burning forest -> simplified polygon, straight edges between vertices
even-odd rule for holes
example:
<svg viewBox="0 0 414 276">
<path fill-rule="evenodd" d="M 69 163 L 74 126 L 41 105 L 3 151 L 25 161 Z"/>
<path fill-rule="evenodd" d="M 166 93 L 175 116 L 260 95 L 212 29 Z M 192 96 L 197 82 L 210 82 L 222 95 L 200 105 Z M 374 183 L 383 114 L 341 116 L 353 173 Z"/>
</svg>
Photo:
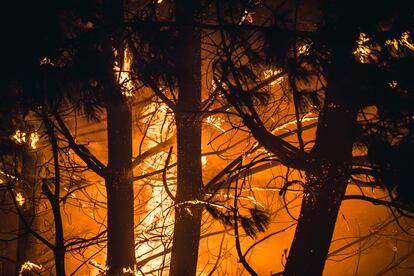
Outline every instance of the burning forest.
<svg viewBox="0 0 414 276">
<path fill-rule="evenodd" d="M 9 3 L 2 8 L 3 71 L 0 84 L 0 275 L 159 275 L 182 276 L 205 275 L 410 275 L 414 272 L 414 186 L 412 179 L 414 148 L 414 5 L 409 1 L 241 0 L 47 0 Z"/>
</svg>

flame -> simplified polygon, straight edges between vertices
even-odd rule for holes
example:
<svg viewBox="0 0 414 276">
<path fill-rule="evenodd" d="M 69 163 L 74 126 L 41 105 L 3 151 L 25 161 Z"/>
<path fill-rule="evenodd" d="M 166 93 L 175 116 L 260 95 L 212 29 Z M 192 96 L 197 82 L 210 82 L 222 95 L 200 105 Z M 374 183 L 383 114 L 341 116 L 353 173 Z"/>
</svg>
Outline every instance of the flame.
<svg viewBox="0 0 414 276">
<path fill-rule="evenodd" d="M 414 45 L 410 36 L 410 32 L 408 31 L 404 31 L 406 32 L 403 32 L 400 38 L 400 40 L 401 44 L 402 44 L 412 51 L 414 51 Z"/>
<path fill-rule="evenodd" d="M 51 59 L 47 57 L 43 57 L 40 61 L 40 65 L 43 66 L 47 65 L 54 66 L 54 64 Z"/>
<path fill-rule="evenodd" d="M 389 46 L 393 48 L 397 51 L 398 51 L 399 47 L 399 41 L 396 39 L 388 39 L 385 41 L 385 45 Z"/>
<path fill-rule="evenodd" d="M 392 88 L 392 89 L 397 87 L 398 83 L 396 80 L 392 80 L 389 84 L 388 82 L 389 87 Z"/>
<path fill-rule="evenodd" d="M 266 80 L 273 76 L 275 76 L 282 73 L 284 71 L 281 69 L 274 69 L 276 70 L 270 69 L 268 69 L 263 71 L 264 79 Z M 277 84 L 280 85 L 282 82 L 284 78 L 283 76 L 280 77 L 270 83 L 271 86 L 273 86 Z"/>
<path fill-rule="evenodd" d="M 22 195 L 19 191 L 16 195 L 15 199 L 19 206 L 23 206 L 25 202 L 25 199 L 23 195 Z"/>
<path fill-rule="evenodd" d="M 295 125 L 297 124 L 297 120 L 293 120 L 273 129 L 272 132 L 274 134 L 279 131 L 288 128 L 288 126 Z M 309 117 L 314 113 L 308 112 L 302 119 L 298 120 L 303 123 L 303 122 L 307 122 L 317 120 L 318 118 L 317 116 Z"/>
<path fill-rule="evenodd" d="M 146 204 L 147 211 L 137 229 L 137 236 L 146 239 L 145 243 L 140 242 L 136 250 L 136 255 L 139 258 L 145 258 L 164 251 L 165 240 L 172 238 L 174 219 L 171 212 L 172 201 L 165 190 L 163 181 L 158 179 L 146 179 L 149 185 L 148 189 L 151 194 Z M 164 104 L 152 103 L 145 108 L 143 112 L 143 118 L 149 118 L 144 122 L 149 125 L 146 132 L 148 140 L 146 147 L 151 148 L 175 134 L 174 117 L 168 106 Z M 163 169 L 168 155 L 166 152 L 161 152 L 147 159 L 141 164 L 140 168 L 143 172 Z M 170 256 L 156 258 L 148 262 L 140 269 L 150 275 L 154 271 L 162 266 L 163 261 L 168 263 Z M 172 168 L 167 171 L 167 179 L 172 178 L 175 174 L 175 169 Z M 167 185 L 174 191 L 174 183 L 167 180 Z M 171 163 L 175 162 L 176 157 L 173 153 L 171 157 Z M 148 239 L 147 236 L 158 237 L 162 237 L 155 239 Z M 127 272 L 137 273 L 133 269 Z"/>
<path fill-rule="evenodd" d="M 101 272 L 104 272 L 108 270 L 109 268 L 105 265 L 103 265 L 98 262 L 94 260 L 90 260 L 89 263 L 90 264 L 96 268 Z"/>
<path fill-rule="evenodd" d="M 22 131 L 18 130 L 17 129 L 15 133 L 12 137 L 12 139 L 13 139 L 19 144 L 25 143 L 26 141 L 26 133 Z"/>
<path fill-rule="evenodd" d="M 399 39 L 394 38 L 392 39 L 388 39 L 385 41 L 385 45 L 391 47 L 393 50 L 398 51 L 400 48 L 400 46 L 404 46 L 410 50 L 414 52 L 414 44 L 412 41 L 409 30 L 402 33 Z"/>
<path fill-rule="evenodd" d="M 302 55 L 309 55 L 309 52 L 312 45 L 312 43 L 306 42 L 302 42 L 298 45 L 297 49 L 297 53 L 299 56 Z"/>
<path fill-rule="evenodd" d="M 202 156 L 201 159 L 202 167 L 205 168 L 207 164 L 208 160 L 207 161 L 207 156 Z"/>
<path fill-rule="evenodd" d="M 368 35 L 364 33 L 360 33 L 356 43 L 357 44 L 353 52 L 354 57 L 361 63 L 365 63 L 363 64 L 369 63 L 373 61 L 378 61 L 378 57 L 376 52 L 379 52 L 381 49 L 379 45 L 373 41 L 372 41 Z"/>
<path fill-rule="evenodd" d="M 246 20 L 249 23 L 253 23 L 254 21 L 253 17 L 254 13 L 255 12 L 250 12 L 246 10 L 245 10 L 240 20 L 239 25 L 242 25 Z"/>
<path fill-rule="evenodd" d="M 37 132 L 34 132 L 30 134 L 31 147 L 32 149 L 36 149 L 37 148 L 36 145 L 39 140 L 39 136 Z"/>
<path fill-rule="evenodd" d="M 128 267 L 129 268 L 123 268 L 123 273 L 129 273 L 127 274 L 133 273 L 135 275 L 139 275 L 139 271 L 136 267 L 132 268 Z"/>
<path fill-rule="evenodd" d="M 135 88 L 132 80 L 131 79 L 131 70 L 133 58 L 129 48 L 125 48 L 124 52 L 123 53 L 123 58 L 122 62 L 121 67 L 120 67 L 118 62 L 115 62 L 114 69 L 116 78 L 122 90 L 122 94 L 127 97 L 133 97 L 133 92 Z M 115 53 L 116 55 L 116 50 Z"/>
<path fill-rule="evenodd" d="M 26 261 L 21 267 L 19 271 L 19 276 L 23 275 L 23 272 L 26 271 L 32 271 L 34 269 L 39 270 L 43 268 L 43 266 L 41 265 L 36 264 L 29 261 Z"/>
<path fill-rule="evenodd" d="M 216 128 L 222 132 L 225 133 L 225 130 L 221 127 L 222 125 L 225 121 L 219 116 L 212 115 L 208 117 L 207 117 L 205 122 L 215 128 Z"/>
<path fill-rule="evenodd" d="M 211 82 L 211 89 L 212 91 L 216 91 L 218 87 L 216 81 L 213 79 Z M 221 79 L 218 79 L 217 82 L 220 83 L 222 88 L 227 89 L 228 87 L 226 83 L 222 82 L 221 83 Z"/>
<path fill-rule="evenodd" d="M 18 180 L 18 178 L 5 172 L 0 170 L 0 174 L 10 178 L 13 179 Z"/>
<path fill-rule="evenodd" d="M 28 134 L 18 129 L 11 137 L 12 140 L 16 140 L 14 141 L 18 144 L 22 144 L 29 140 L 30 141 L 30 145 L 32 149 L 36 149 L 37 147 L 36 145 L 40 138 L 37 132 L 32 132 L 28 138 L 27 140 L 27 138 Z"/>
</svg>

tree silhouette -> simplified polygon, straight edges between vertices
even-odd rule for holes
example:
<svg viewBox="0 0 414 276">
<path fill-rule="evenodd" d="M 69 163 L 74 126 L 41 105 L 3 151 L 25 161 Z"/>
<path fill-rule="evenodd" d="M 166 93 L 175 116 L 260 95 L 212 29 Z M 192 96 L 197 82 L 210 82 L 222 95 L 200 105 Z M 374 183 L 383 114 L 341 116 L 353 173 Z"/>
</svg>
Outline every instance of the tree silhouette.
<svg viewBox="0 0 414 276">
<path fill-rule="evenodd" d="M 20 214 L 21 230 L 15 237 L 20 243 L 25 232 L 44 242 L 55 255 L 56 274 L 63 275 L 69 270 L 65 260 L 78 258 L 77 273 L 89 266 L 109 275 L 146 274 L 194 275 L 199 272 L 239 274 L 242 269 L 255 276 L 263 272 L 257 265 L 257 248 L 296 226 L 292 244 L 282 252 L 283 275 L 321 275 L 327 259 L 359 245 L 359 255 L 393 224 L 409 234 L 403 222 L 412 218 L 411 156 L 413 152 L 413 106 L 411 69 L 414 50 L 412 37 L 413 5 L 402 1 L 390 3 L 343 1 L 168 1 L 106 1 L 31 2 L 31 12 L 23 11 L 18 20 L 26 24 L 11 26 L 5 31 L 4 62 L 10 67 L 1 82 L 1 154 L 6 159 L 17 153 L 27 121 L 34 121 L 48 157 L 49 175 L 39 174 L 38 189 L 11 184 L 0 187 L 8 191 L 14 210 L 19 212 L 16 191 L 32 191 L 35 198 L 51 207 L 47 214 L 53 220 L 46 239 L 37 230 L 45 229 L 28 224 L 31 214 Z M 332 238 L 342 203 L 346 200 L 363 201 L 388 207 L 395 220 L 387 220 L 353 242 L 334 249 Z M 75 204 L 98 230 L 73 236 L 66 227 L 73 210 L 65 212 Z M 108 134 L 99 150 L 84 137 L 100 137 L 95 128 Z M 108 216 L 103 217 L 87 214 L 89 206 L 99 206 Z M 382 271 L 393 269 L 410 256 L 409 252 Z M 225 260 L 237 260 L 240 264 L 223 272 Z M 210 252 L 209 236 L 216 239 L 218 254 Z M 107 266 L 98 263 L 93 258 L 107 254 Z M 16 175 L 19 170 L 13 161 L 7 175 Z M 302 198 L 300 214 L 296 215 L 295 200 Z M 7 22 L 15 20 L 11 13 L 4 16 Z M 382 188 L 385 197 L 372 196 Z M 43 217 L 34 211 L 36 224 Z M 199 255 L 199 244 L 208 257 Z M 19 5 L 14 4 L 12 11 L 20 10 Z M 289 222 L 281 218 L 280 213 L 284 213 Z"/>
<path fill-rule="evenodd" d="M 223 32 L 223 57 L 216 62 L 216 79 L 221 90 L 240 115 L 256 139 L 286 165 L 306 172 L 306 182 L 304 186 L 304 195 L 295 235 L 283 275 L 321 275 L 328 252 L 339 208 L 344 197 L 348 182 L 351 177 L 353 164 L 352 160 L 353 146 L 362 138 L 364 145 L 369 149 L 370 169 L 368 174 L 376 177 L 378 186 L 394 171 L 406 171 L 408 165 L 403 154 L 397 152 L 401 146 L 408 153 L 412 147 L 410 125 L 412 110 L 399 103 L 412 101 L 409 90 L 411 85 L 404 76 L 412 62 L 411 39 L 407 37 L 411 19 L 405 11 L 413 9 L 400 3 L 393 5 L 361 4 L 337 1 L 324 6 L 321 17 L 315 16 L 316 29 L 310 31 L 297 24 L 299 3 L 295 4 L 295 11 L 292 18 L 294 29 L 285 29 L 273 18 L 274 25 L 263 28 L 263 59 L 280 68 L 288 73 L 296 111 L 299 149 L 268 132 L 257 114 L 253 99 L 259 100 L 260 84 L 251 89 L 251 85 L 257 78 L 254 74 L 242 72 L 247 63 L 242 60 L 250 60 L 249 51 L 261 48 L 254 45 L 245 50 L 245 41 L 239 40 L 229 32 Z M 309 152 L 305 152 L 301 136 L 300 116 L 310 109 L 310 104 L 317 108 L 320 101 L 319 117 L 315 143 Z M 402 180 L 399 185 L 396 178 L 389 177 L 387 185 L 393 203 L 404 195 L 394 196 L 406 187 Z M 358 120 L 357 114 L 369 105 L 378 108 L 378 121 L 370 119 Z M 391 77 L 406 80 L 401 88 L 405 92 L 396 95 L 392 83 Z M 380 45 L 391 45 L 392 40 L 400 46 L 400 55 L 393 54 L 394 50 Z M 322 80 L 322 88 L 313 89 L 314 83 L 311 79 Z M 392 141 L 393 136 L 398 136 L 402 140 L 394 141 L 394 146 L 385 146 Z M 396 19 L 389 12 L 389 8 L 400 15 Z M 392 109 L 400 119 L 391 119 Z M 369 13 L 373 5 L 378 9 L 375 13 Z M 226 42 L 225 35 L 233 39 L 233 43 Z M 397 122 L 393 120 L 399 120 L 398 130 L 392 127 Z M 387 125 L 386 129 L 378 130 L 379 125 Z M 405 211 L 411 211 L 409 204 L 404 206 Z M 383 169 L 385 160 L 389 169 Z M 303 12 L 311 7 L 304 5 Z M 279 35 L 285 36 L 282 43 Z M 400 35 L 399 40 L 391 38 Z M 316 220 L 324 223 L 315 224 Z M 394 205 L 398 210 L 400 205 Z"/>
</svg>

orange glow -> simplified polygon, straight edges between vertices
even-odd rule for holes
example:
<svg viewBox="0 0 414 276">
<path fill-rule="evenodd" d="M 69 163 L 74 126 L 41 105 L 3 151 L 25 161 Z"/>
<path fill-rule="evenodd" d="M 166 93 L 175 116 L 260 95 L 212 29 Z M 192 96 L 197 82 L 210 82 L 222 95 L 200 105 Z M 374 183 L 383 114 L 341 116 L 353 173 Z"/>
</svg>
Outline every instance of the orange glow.
<svg viewBox="0 0 414 276">
<path fill-rule="evenodd" d="M 17 202 L 19 206 L 23 206 L 25 202 L 25 198 L 23 197 L 22 193 L 18 192 L 17 194 L 16 192 L 16 202 Z"/>
<path fill-rule="evenodd" d="M 368 63 L 377 62 L 378 60 L 378 55 L 381 50 L 381 49 L 380 45 L 374 42 L 368 35 L 364 33 L 360 33 L 356 43 L 357 44 L 353 52 L 355 58 L 361 63 Z"/>
<path fill-rule="evenodd" d="M 274 69 L 268 69 L 263 71 L 264 79 L 266 80 L 273 76 L 276 76 L 282 74 L 283 70 L 281 69 L 277 69 L 273 70 Z M 279 85 L 283 82 L 284 78 L 284 76 L 280 76 L 275 80 L 270 83 L 270 85 Z"/>
<path fill-rule="evenodd" d="M 29 261 L 26 261 L 21 267 L 19 272 L 19 276 L 23 275 L 23 272 L 26 271 L 32 271 L 41 270 L 43 268 L 42 265 L 39 265 Z"/>
<path fill-rule="evenodd" d="M 77 11 L 50 15 L 60 23 L 75 21 L 64 25 L 63 39 L 44 47 L 32 58 L 35 48 L 48 40 L 48 32 L 40 27 L 42 36 L 28 52 L 34 73 L 23 84 L 15 84 L 13 75 L 12 89 L 19 97 L 0 140 L 13 152 L 2 154 L 0 164 L 0 218 L 8 223 L 0 223 L 0 275 L 9 261 L 17 275 L 57 275 L 57 249 L 64 249 L 64 270 L 69 275 L 104 276 L 117 265 L 115 274 L 162 276 L 170 273 L 175 223 L 198 218 L 198 206 L 202 206 L 200 230 L 188 231 L 198 223 L 186 223 L 183 240 L 197 235 L 199 246 L 196 275 L 282 275 L 296 238 L 297 223 L 311 213 L 318 219 L 306 220 L 308 238 L 303 244 L 324 240 L 315 229 L 328 225 L 335 232 L 325 240 L 328 257 L 322 275 L 381 275 L 409 273 L 414 256 L 414 230 L 410 203 L 404 203 L 405 187 L 394 185 L 408 162 L 398 158 L 404 147 L 398 148 L 395 159 L 390 153 L 405 136 L 411 135 L 414 116 L 408 103 L 412 98 L 409 71 L 400 70 L 412 62 L 414 50 L 412 34 L 404 29 L 391 36 L 398 18 L 373 26 L 363 26 L 371 17 L 336 26 L 340 15 L 324 18 L 324 11 L 311 0 L 302 3 L 252 0 L 239 2 L 225 1 L 204 1 L 184 4 L 178 1 L 151 0 L 124 2 L 128 10 L 95 11 L 78 18 Z M 179 182 L 190 188 L 175 202 Z M 127 253 L 125 260 L 114 260 L 109 251 Z M 188 8 L 195 9 L 193 17 L 179 18 Z M 310 250 L 299 250 L 311 255 L 322 247 L 317 244 Z M 26 85 L 38 94 L 26 98 Z M 178 174 L 177 161 L 195 166 L 181 166 Z M 187 129 L 190 137 L 180 140 Z M 109 247 L 120 235 L 119 244 Z M 375 152 L 383 159 L 376 163 Z M 177 136 L 177 120 L 182 131 Z M 124 1 L 113 1 L 113 7 Z"/>
<path fill-rule="evenodd" d="M 127 97 L 133 97 L 133 93 L 135 88 L 132 80 L 131 79 L 131 69 L 133 56 L 128 47 L 126 47 L 123 53 L 121 65 L 121 68 L 118 62 L 115 62 L 114 69 L 115 75 L 117 80 L 120 85 L 122 90 L 122 94 Z"/>
<path fill-rule="evenodd" d="M 12 140 L 13 139 L 19 144 L 25 143 L 26 141 L 26 133 L 19 130 L 16 130 L 15 134 L 12 136 Z"/>
<path fill-rule="evenodd" d="M 173 203 L 164 188 L 163 180 L 159 179 L 147 179 L 145 187 L 150 194 L 145 207 L 146 211 L 136 230 L 138 238 L 136 242 L 139 243 L 136 250 L 137 261 L 158 254 L 166 249 L 165 245 L 172 238 L 174 219 L 171 207 Z M 152 103 L 145 107 L 142 113 L 142 117 L 146 118 L 144 123 L 149 125 L 146 132 L 147 138 L 145 146 L 148 149 L 156 146 L 161 142 L 175 135 L 174 119 L 171 112 L 165 104 Z M 164 168 L 168 152 L 161 151 L 145 160 L 139 168 L 143 174 L 152 171 L 156 171 Z M 161 256 L 150 261 L 140 268 L 143 272 L 149 273 L 155 270 L 161 266 L 163 262 L 169 262 L 170 254 L 166 256 Z M 176 173 L 175 168 L 167 169 L 166 179 L 174 178 Z M 171 191 L 175 192 L 175 181 L 167 180 L 167 185 Z M 145 243 L 140 240 L 148 236 L 160 236 L 160 238 L 148 239 Z M 170 164 L 176 163 L 176 156 L 172 153 Z M 148 275 L 156 275 L 156 271 L 154 273 Z"/>
</svg>

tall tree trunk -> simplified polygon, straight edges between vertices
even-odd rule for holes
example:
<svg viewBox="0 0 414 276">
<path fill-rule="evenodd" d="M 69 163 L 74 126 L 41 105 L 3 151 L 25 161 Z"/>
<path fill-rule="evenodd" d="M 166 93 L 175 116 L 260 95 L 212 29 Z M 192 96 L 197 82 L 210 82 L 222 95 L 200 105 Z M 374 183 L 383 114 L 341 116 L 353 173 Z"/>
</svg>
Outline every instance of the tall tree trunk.
<svg viewBox="0 0 414 276">
<path fill-rule="evenodd" d="M 320 115 L 316 137 L 316 142 L 311 153 L 311 161 L 307 170 L 305 190 L 295 235 L 283 275 L 322 275 L 329 249 L 338 213 L 350 176 L 350 167 L 352 156 L 352 149 L 354 137 L 354 129 L 356 122 L 356 113 L 351 104 L 344 100 L 351 88 L 343 77 L 344 70 L 335 68 L 331 73 L 324 107 Z"/>
<path fill-rule="evenodd" d="M 102 45 L 107 62 L 106 67 L 106 73 L 104 98 L 107 116 L 108 163 L 105 178 L 107 197 L 107 229 L 108 233 L 107 252 L 107 265 L 109 268 L 108 275 L 125 275 L 122 269 L 134 269 L 136 261 L 135 256 L 134 233 L 134 199 L 132 177 L 132 117 L 130 105 L 124 96 L 116 80 L 113 69 L 115 60 L 114 49 L 116 49 L 121 57 L 123 48 L 122 37 L 118 28 L 116 33 L 112 32 L 112 28 L 119 27 L 124 18 L 124 0 L 104 0 L 103 5 L 104 21 L 108 29 Z"/>
<path fill-rule="evenodd" d="M 108 162 L 106 180 L 108 214 L 107 218 L 108 228 L 108 243 L 107 264 L 109 267 L 109 275 L 122 275 L 122 268 L 133 268 L 135 264 L 134 229 L 134 198 L 132 180 L 132 129 L 131 112 L 130 107 L 127 102 L 122 100 L 115 103 L 107 103 L 106 107 L 107 113 L 108 149 Z"/>
<path fill-rule="evenodd" d="M 61 249 L 56 249 L 54 253 L 55 263 L 56 268 L 55 266 L 56 274 L 58 276 L 64 276 L 65 274 L 65 249 L 63 248 Z"/>
<path fill-rule="evenodd" d="M 180 26 L 179 33 L 179 40 L 181 45 L 177 53 L 176 61 L 179 95 L 175 114 L 177 130 L 177 153 L 178 163 L 176 200 L 174 233 L 170 272 L 171 276 L 196 275 L 198 252 L 202 210 L 202 206 L 194 203 L 200 198 L 202 183 L 201 148 L 201 77 L 201 40 L 200 31 L 193 28 L 195 13 L 198 1 L 190 0 L 176 0 L 176 15 L 177 21 Z M 190 201 L 193 203 L 184 203 Z"/>
<path fill-rule="evenodd" d="M 33 245 L 32 237 L 25 227 L 25 226 L 21 219 L 19 219 L 19 238 L 17 241 L 16 271 L 16 276 L 21 266 L 28 258 L 35 249 Z M 34 187 L 33 183 L 36 181 L 35 176 L 35 161 L 31 152 L 21 154 L 21 167 L 20 171 L 22 180 L 21 184 L 23 189 L 28 195 L 32 195 L 36 191 L 33 191 Z M 25 203 L 24 208 L 21 210 L 25 220 L 31 227 L 34 222 L 35 217 L 31 202 L 27 200 Z M 28 198 L 32 199 L 30 196 Z"/>
<path fill-rule="evenodd" d="M 59 149 L 57 139 L 55 135 L 54 128 L 52 122 L 44 115 L 43 121 L 45 125 L 49 138 L 52 148 L 53 159 L 54 169 L 54 191 L 52 192 L 49 188 L 46 180 L 43 181 L 42 186 L 42 191 L 46 196 L 50 204 L 52 209 L 55 228 L 55 245 L 53 250 L 55 259 L 55 268 L 57 276 L 65 276 L 65 257 L 66 249 L 64 245 L 64 237 L 63 226 L 60 208 L 60 192 L 61 178 L 59 162 Z"/>
</svg>

